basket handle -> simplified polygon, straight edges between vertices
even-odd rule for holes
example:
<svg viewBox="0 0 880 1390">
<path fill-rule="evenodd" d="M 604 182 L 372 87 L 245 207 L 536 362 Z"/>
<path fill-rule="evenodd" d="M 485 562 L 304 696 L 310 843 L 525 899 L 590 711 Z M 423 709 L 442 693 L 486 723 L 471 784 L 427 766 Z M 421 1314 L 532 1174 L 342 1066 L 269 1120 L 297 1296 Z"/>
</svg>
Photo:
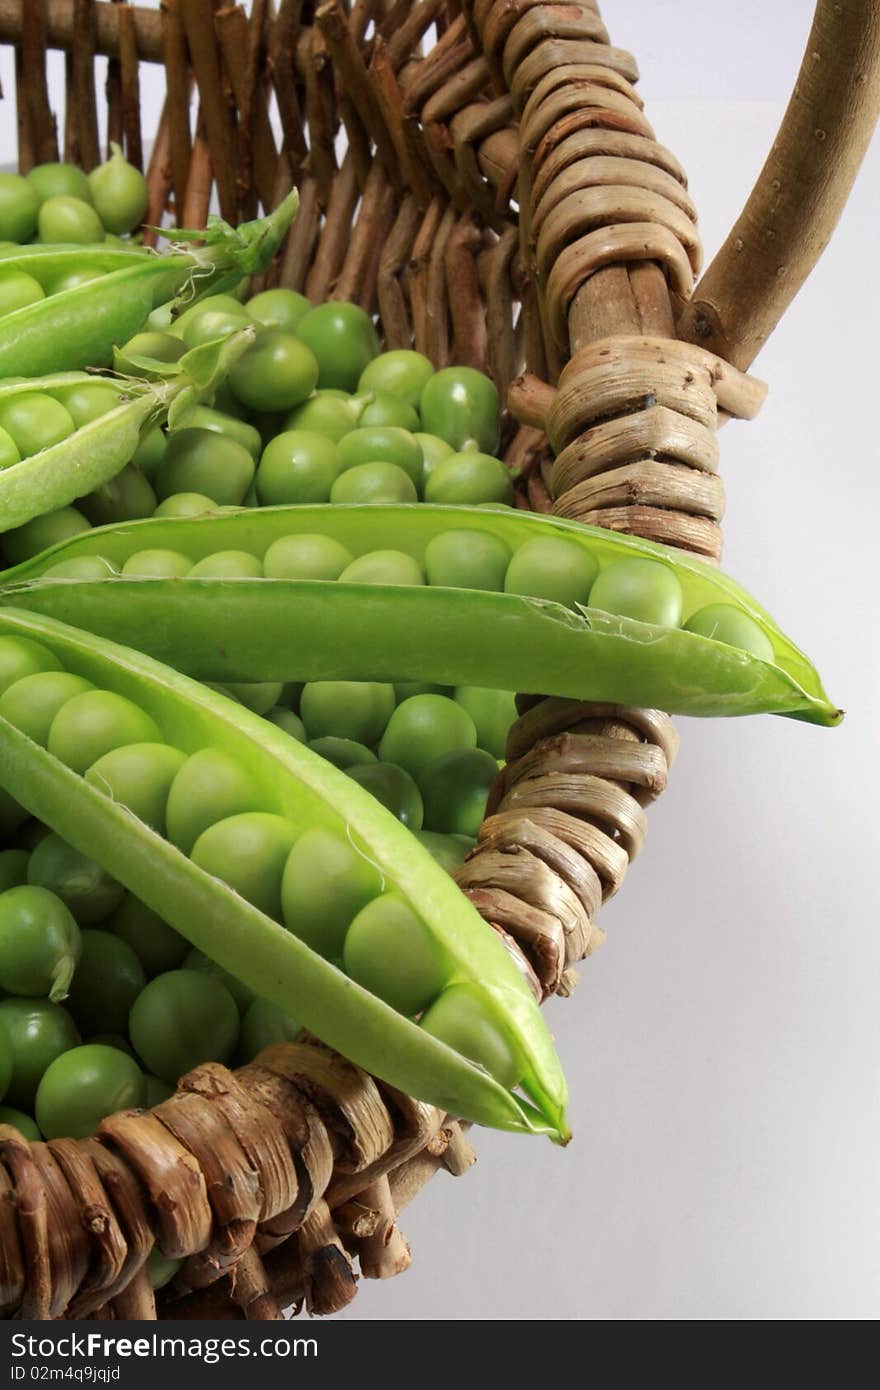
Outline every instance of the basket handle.
<svg viewBox="0 0 880 1390">
<path fill-rule="evenodd" d="M 680 337 L 709 348 L 740 369 L 748 368 L 822 254 L 838 221 L 880 115 L 880 3 L 876 0 L 819 0 L 795 88 L 773 146 L 742 213 L 684 309 L 676 329 Z"/>
</svg>

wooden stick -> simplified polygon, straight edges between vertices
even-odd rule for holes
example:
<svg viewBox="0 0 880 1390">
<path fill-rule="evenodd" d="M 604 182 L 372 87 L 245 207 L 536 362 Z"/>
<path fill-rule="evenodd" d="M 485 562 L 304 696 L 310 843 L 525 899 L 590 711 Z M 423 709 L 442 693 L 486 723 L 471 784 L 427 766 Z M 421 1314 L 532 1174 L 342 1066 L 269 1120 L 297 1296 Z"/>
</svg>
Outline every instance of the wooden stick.
<svg viewBox="0 0 880 1390">
<path fill-rule="evenodd" d="M 77 26 L 73 8 L 67 0 L 47 0 L 45 19 L 46 40 L 49 48 L 70 50 L 75 44 Z M 138 53 L 142 61 L 162 63 L 162 17 L 159 11 L 138 6 L 133 9 L 134 24 Z M 102 55 L 118 58 L 120 49 L 119 8 L 105 0 L 99 0 L 94 6 L 95 29 L 94 34 L 96 52 Z M 21 14 L 37 8 L 33 0 L 0 0 L 0 43 L 16 43 L 20 36 Z"/>
<path fill-rule="evenodd" d="M 796 86 L 778 134 L 758 181 L 730 235 L 699 283 L 678 324 L 678 336 L 712 349 L 739 368 L 747 369 L 818 260 L 840 216 L 880 113 L 880 4 L 875 0 L 819 0 Z"/>
</svg>

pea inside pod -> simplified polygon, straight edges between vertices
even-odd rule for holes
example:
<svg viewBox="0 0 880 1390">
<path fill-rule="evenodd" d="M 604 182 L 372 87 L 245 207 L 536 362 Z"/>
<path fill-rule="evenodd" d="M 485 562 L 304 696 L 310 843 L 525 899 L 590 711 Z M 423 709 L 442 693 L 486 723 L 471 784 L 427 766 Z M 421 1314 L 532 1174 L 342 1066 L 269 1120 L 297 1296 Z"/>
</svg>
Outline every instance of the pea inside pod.
<svg viewBox="0 0 880 1390">
<path fill-rule="evenodd" d="M 829 701 L 815 668 L 748 593 L 727 576 L 697 560 L 642 540 L 559 520 L 515 512 L 421 504 L 416 506 L 299 506 L 220 514 L 199 519 L 155 519 L 81 535 L 9 573 L 5 601 L 67 621 L 116 640 L 145 644 L 150 653 L 204 680 L 428 682 L 627 703 L 704 716 L 775 712 L 832 726 L 843 714 Z M 192 578 L 189 568 L 184 585 L 132 584 L 111 576 L 104 583 L 34 584 L 45 570 L 76 556 L 97 555 L 119 569 L 148 542 L 184 553 L 189 567 L 216 553 L 236 549 L 266 560 L 263 582 Z M 222 603 L 224 639 L 220 643 L 214 618 Z"/>
<path fill-rule="evenodd" d="M 44 749 L 0 717 L 0 783 L 69 843 L 104 864 L 110 875 L 218 964 L 355 1061 L 409 1093 L 478 1122 L 565 1139 L 565 1085 L 543 1018 L 499 941 L 428 853 L 362 787 L 269 722 L 141 655 L 43 618 L 7 611 L 0 614 L 0 636 L 47 653 L 44 670 L 63 669 L 90 682 L 95 691 L 73 696 L 56 714 Z M 172 781 L 166 812 L 167 825 L 178 779 L 198 788 L 201 773 L 190 770 L 208 751 L 237 767 L 257 809 L 241 809 L 203 792 L 203 822 L 188 857 L 105 790 L 103 776 L 81 776 L 84 753 L 74 731 L 81 700 L 89 699 L 86 738 L 95 749 L 126 740 L 144 750 L 142 723 L 150 729 L 148 742 L 167 745 L 185 757 Z M 327 860 L 327 883 L 337 882 L 335 926 L 344 944 L 366 909 L 371 909 L 348 950 L 351 974 L 345 975 L 320 952 L 334 949 L 313 916 L 307 926 L 291 862 L 302 839 L 317 829 L 356 857 L 361 886 L 350 895 L 344 854 Z M 430 1034 L 413 1017 L 465 983 L 499 1056 L 516 1058 L 514 1081 L 506 1067 L 504 1084 L 452 1039 L 464 1033 L 454 999 Z M 95 694 L 113 702 L 105 735 L 97 729 Z M 315 872 L 318 856 L 312 844 L 306 872 Z M 368 961 L 372 941 L 382 960 Z"/>
</svg>

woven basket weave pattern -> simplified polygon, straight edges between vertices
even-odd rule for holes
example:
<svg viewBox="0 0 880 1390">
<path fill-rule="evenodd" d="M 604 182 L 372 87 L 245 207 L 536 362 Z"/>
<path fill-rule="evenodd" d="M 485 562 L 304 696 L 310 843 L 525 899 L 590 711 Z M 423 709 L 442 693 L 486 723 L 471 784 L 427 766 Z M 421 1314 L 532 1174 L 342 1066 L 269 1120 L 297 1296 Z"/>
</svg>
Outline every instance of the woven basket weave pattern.
<svg viewBox="0 0 880 1390">
<path fill-rule="evenodd" d="M 253 2 L 249 11 L 208 0 L 163 0 L 161 12 L 97 0 L 16 5 L 0 0 L 0 41 L 15 41 L 21 165 L 58 158 L 58 138 L 45 78 L 46 45 L 66 51 L 67 109 L 60 153 L 89 167 L 99 160 L 95 56 L 108 54 L 108 130 L 136 163 L 142 158 L 139 64 L 163 62 L 167 93 L 149 167 L 150 222 L 203 225 L 213 193 L 228 220 L 252 216 L 298 184 L 301 210 L 269 282 L 359 303 L 378 315 L 387 347 L 415 346 L 439 365 L 461 362 L 490 372 L 510 404 L 504 431 L 506 458 L 520 470 L 517 504 L 653 539 L 718 560 L 724 504 L 715 431 L 721 419 L 755 415 L 762 388 L 713 353 L 675 338 L 675 327 L 701 263 L 695 213 L 680 164 L 655 138 L 635 89 L 636 62 L 612 43 L 592 0 L 353 0 Z M 474 1155 L 458 1123 L 376 1081 L 311 1039 L 271 1048 L 237 1074 L 208 1063 L 181 1080 L 177 1094 L 150 1113 L 115 1114 L 91 1140 L 29 1144 L 0 1126 L 0 1307 L 21 1317 L 157 1316 L 142 1264 L 153 1243 L 186 1263 L 160 1301 L 159 1316 L 276 1317 L 294 1300 L 319 1313 L 335 1312 L 354 1297 L 356 1275 L 386 1278 L 410 1262 L 396 1215 L 439 1167 L 463 1174 Z M 598 909 L 617 889 L 645 837 L 645 808 L 664 788 L 678 738 L 665 713 L 522 696 L 476 849 L 457 875 L 460 886 L 505 941 L 538 998 L 574 989 L 576 963 L 601 944 Z M 274 99 L 283 135 L 279 148 L 270 112 Z"/>
</svg>

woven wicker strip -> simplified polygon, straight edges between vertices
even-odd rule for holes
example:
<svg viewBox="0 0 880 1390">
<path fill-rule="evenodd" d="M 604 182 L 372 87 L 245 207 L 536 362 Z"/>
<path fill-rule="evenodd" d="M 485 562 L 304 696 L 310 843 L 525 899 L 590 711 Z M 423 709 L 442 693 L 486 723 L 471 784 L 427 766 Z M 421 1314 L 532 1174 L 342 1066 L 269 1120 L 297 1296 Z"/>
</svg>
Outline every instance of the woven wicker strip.
<svg viewBox="0 0 880 1390">
<path fill-rule="evenodd" d="M 203 224 L 214 191 L 227 218 L 250 217 L 298 184 L 302 208 L 278 263 L 267 279 L 322 297 L 352 298 L 380 316 L 385 342 L 488 370 L 511 403 L 503 434 L 507 461 L 521 474 L 517 504 L 652 538 L 717 560 L 723 504 L 715 428 L 728 417 L 752 418 L 764 389 L 741 373 L 818 256 L 859 164 L 880 98 L 880 20 L 872 0 L 821 0 L 808 51 L 834 55 L 824 64 L 804 63 L 794 104 L 752 202 L 693 305 L 686 303 L 701 259 L 693 209 L 679 161 L 656 140 L 635 90 L 636 62 L 611 42 L 593 0 L 320 0 L 254 0 L 249 12 L 218 0 L 164 0 L 160 10 L 101 0 L 0 1 L 0 41 L 15 44 L 20 167 L 59 157 L 59 138 L 46 87 L 46 47 L 65 50 L 67 94 L 63 154 L 89 166 L 97 160 L 95 55 L 108 54 L 108 132 L 141 162 L 139 62 L 164 63 L 166 95 L 149 163 L 149 223 Z M 9 1316 L 278 1318 L 289 1305 L 332 1314 L 354 1297 L 357 1277 L 389 1277 L 411 1260 L 396 1216 L 440 1168 L 459 1176 L 475 1161 L 467 1136 L 456 1121 L 383 1085 L 309 1038 L 271 1048 L 235 1075 L 216 1063 L 196 1068 L 155 1112 L 114 1114 L 91 1140 L 31 1144 L 0 1126 L 0 1310 Z M 462 889 L 499 934 L 537 997 L 573 991 L 576 963 L 602 944 L 596 917 L 645 839 L 645 807 L 663 790 L 679 739 L 663 712 L 523 696 L 476 849 L 458 876 Z M 144 1269 L 153 1244 L 184 1263 L 156 1302 Z M 786 275 L 778 276 L 762 230 L 770 219 L 776 255 L 794 247 Z M 277 102 L 280 143 L 269 114 Z"/>
</svg>

